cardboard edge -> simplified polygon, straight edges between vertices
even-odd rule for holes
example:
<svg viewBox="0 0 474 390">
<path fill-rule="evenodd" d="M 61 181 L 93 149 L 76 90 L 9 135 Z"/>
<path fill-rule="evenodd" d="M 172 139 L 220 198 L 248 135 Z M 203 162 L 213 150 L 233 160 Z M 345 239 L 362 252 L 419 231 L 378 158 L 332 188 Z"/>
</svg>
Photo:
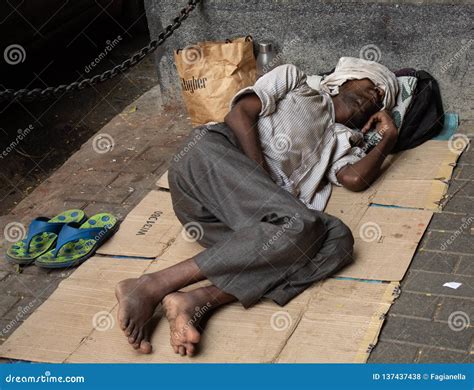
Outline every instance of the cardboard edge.
<svg viewBox="0 0 474 390">
<path fill-rule="evenodd" d="M 169 187 L 168 174 L 168 170 L 166 170 L 156 183 L 157 187 L 158 187 L 163 190 L 168 190 L 168 192 L 170 188 Z"/>
<path fill-rule="evenodd" d="M 390 282 L 388 284 L 382 300 L 381 305 L 386 304 L 386 309 L 379 315 L 372 316 L 366 333 L 362 341 L 359 345 L 359 350 L 356 354 L 353 363 L 366 363 L 373 349 L 377 345 L 382 328 L 386 318 L 386 316 L 394 302 L 399 296 L 398 290 L 399 286 L 399 282 Z"/>
</svg>

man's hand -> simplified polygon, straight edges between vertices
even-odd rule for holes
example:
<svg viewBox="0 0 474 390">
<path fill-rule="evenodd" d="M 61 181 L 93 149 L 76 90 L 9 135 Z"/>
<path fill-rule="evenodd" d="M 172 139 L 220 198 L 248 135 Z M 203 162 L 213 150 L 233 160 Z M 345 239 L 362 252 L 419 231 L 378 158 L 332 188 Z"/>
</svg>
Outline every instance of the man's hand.
<svg viewBox="0 0 474 390">
<path fill-rule="evenodd" d="M 375 123 L 375 128 L 382 136 L 382 140 L 363 158 L 355 164 L 344 166 L 336 175 L 338 181 L 346 188 L 352 191 L 362 191 L 369 187 L 375 179 L 379 176 L 381 166 L 384 160 L 393 149 L 395 145 L 398 135 L 398 131 L 390 115 L 385 111 L 379 111 L 373 115 L 362 129 L 363 134 L 371 129 Z"/>
<path fill-rule="evenodd" d="M 386 137 L 390 138 L 395 142 L 398 137 L 398 130 L 395 125 L 391 116 L 387 111 L 383 110 L 376 113 L 370 117 L 368 121 L 365 125 L 361 130 L 364 134 L 374 127 L 375 124 L 375 129 L 382 137 Z"/>
<path fill-rule="evenodd" d="M 230 127 L 236 136 L 243 151 L 248 157 L 255 161 L 268 172 L 269 172 L 267 165 L 263 156 L 257 127 L 259 115 L 262 107 L 261 101 L 257 95 L 253 93 L 252 94 L 244 95 L 226 116 L 224 120 L 226 124 Z"/>
</svg>

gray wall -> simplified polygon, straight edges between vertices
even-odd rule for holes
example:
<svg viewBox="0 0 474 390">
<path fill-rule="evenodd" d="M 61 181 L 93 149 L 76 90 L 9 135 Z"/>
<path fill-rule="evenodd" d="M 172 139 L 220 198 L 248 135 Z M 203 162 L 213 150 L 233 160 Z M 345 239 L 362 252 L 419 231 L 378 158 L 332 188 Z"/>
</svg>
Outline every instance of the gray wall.
<svg viewBox="0 0 474 390">
<path fill-rule="evenodd" d="M 201 40 L 211 40 L 251 34 L 255 41 L 270 39 L 279 46 L 283 63 L 292 63 L 300 67 L 309 74 L 330 70 L 341 56 L 351 56 L 370 55 L 372 47 L 379 61 L 392 69 L 411 67 L 428 70 L 437 78 L 441 86 L 446 110 L 458 111 L 463 119 L 474 119 L 472 82 L 473 1 L 417 1 L 413 0 L 397 1 L 355 1 L 253 0 L 232 1 L 204 0 L 169 41 L 155 55 L 164 103 L 182 104 L 179 85 L 172 54 L 173 49 L 187 46 Z M 161 29 L 169 23 L 186 1 L 156 0 L 144 0 L 152 38 L 156 38 Z"/>
</svg>

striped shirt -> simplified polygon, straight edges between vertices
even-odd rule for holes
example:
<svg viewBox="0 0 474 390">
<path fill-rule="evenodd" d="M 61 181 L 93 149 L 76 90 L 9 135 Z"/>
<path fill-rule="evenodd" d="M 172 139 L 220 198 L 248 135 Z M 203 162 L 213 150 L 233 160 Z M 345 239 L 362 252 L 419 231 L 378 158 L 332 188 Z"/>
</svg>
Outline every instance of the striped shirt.
<svg viewBox="0 0 474 390">
<path fill-rule="evenodd" d="M 328 94 L 310 88 L 306 82 L 306 75 L 294 65 L 287 64 L 278 67 L 263 76 L 252 86 L 241 90 L 232 98 L 231 107 L 245 94 L 254 93 L 260 98 L 262 106 L 258 121 L 258 131 L 264 157 L 268 165 L 272 179 L 280 186 L 300 199 L 307 207 L 317 210 L 324 210 L 331 193 L 331 183 L 340 186 L 335 174 L 343 167 L 358 161 L 366 155 L 361 149 L 363 141 L 362 133 L 355 131 L 335 122 L 335 113 L 332 99 Z"/>
</svg>

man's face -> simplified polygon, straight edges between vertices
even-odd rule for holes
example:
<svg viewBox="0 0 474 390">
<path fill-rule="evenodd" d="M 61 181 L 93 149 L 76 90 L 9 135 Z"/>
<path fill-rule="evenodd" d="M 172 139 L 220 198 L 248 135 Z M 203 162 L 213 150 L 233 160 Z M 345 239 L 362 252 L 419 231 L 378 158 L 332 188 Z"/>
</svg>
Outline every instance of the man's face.
<svg viewBox="0 0 474 390">
<path fill-rule="evenodd" d="M 368 79 L 351 80 L 344 83 L 339 89 L 339 97 L 341 102 L 338 122 L 343 124 L 351 128 L 359 128 L 363 127 L 370 117 L 372 115 L 383 108 L 383 103 L 384 91 L 376 86 Z"/>
</svg>

